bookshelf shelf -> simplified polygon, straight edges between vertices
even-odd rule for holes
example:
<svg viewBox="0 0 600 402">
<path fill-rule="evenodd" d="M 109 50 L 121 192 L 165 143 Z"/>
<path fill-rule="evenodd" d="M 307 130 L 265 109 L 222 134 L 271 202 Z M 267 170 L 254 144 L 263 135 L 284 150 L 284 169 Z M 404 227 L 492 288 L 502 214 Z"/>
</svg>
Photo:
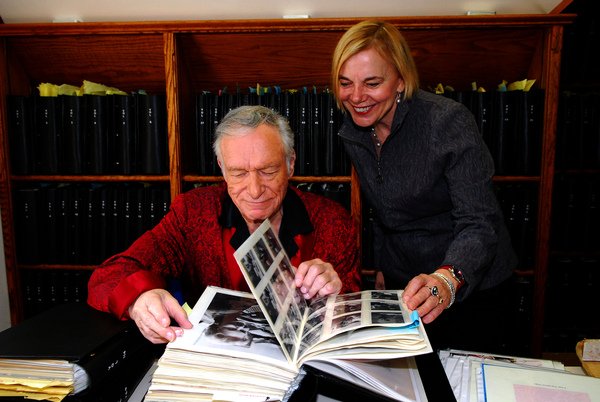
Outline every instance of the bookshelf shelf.
<svg viewBox="0 0 600 402">
<path fill-rule="evenodd" d="M 0 125 L 0 197 L 5 254 L 12 322 L 17 323 L 24 318 L 21 270 L 26 269 L 90 269 L 87 264 L 62 265 L 46 264 L 22 265 L 17 257 L 14 191 L 17 186 L 35 182 L 76 183 L 125 183 L 147 182 L 168 186 L 171 200 L 192 183 L 207 183 L 223 180 L 218 176 L 200 176 L 193 169 L 194 154 L 193 139 L 196 96 L 203 91 L 246 91 L 257 86 L 279 86 L 283 89 L 316 88 L 323 91 L 328 87 L 331 55 L 337 41 L 346 29 L 361 20 L 357 18 L 333 19 L 197 21 L 110 23 L 4 24 L 0 26 Z M 402 29 L 413 51 L 423 89 L 432 88 L 440 83 L 453 86 L 457 90 L 470 90 L 472 81 L 490 92 L 502 80 L 536 79 L 536 86 L 544 90 L 544 122 L 539 175 L 531 176 L 497 176 L 495 183 L 535 184 L 538 203 L 534 259 L 531 313 L 533 328 L 530 338 L 533 354 L 540 354 L 544 309 L 543 305 L 553 182 L 559 71 L 563 28 L 573 20 L 573 15 L 513 15 L 501 16 L 406 17 L 385 18 Z M 84 80 L 94 81 L 129 92 L 143 90 L 166 95 L 169 170 L 167 175 L 16 175 L 11 172 L 7 115 L 7 96 L 33 94 L 41 82 L 78 85 Z M 358 224 L 362 222 L 361 198 L 357 178 L 353 172 L 347 176 L 295 177 L 294 182 L 319 182 L 350 183 L 351 212 Z M 365 267 L 365 275 L 374 274 Z"/>
</svg>

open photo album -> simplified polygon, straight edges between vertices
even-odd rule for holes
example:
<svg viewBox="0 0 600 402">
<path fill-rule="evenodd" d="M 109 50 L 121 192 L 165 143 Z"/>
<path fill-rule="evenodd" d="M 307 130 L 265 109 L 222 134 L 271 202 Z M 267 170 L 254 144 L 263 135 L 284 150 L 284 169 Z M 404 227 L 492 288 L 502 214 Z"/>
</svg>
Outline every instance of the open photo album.
<svg viewBox="0 0 600 402">
<path fill-rule="evenodd" d="M 294 284 L 295 270 L 267 219 L 236 251 L 234 255 L 251 290 L 282 348 L 284 354 L 289 362 L 298 367 L 304 362 L 312 358 L 375 359 L 397 358 L 431 352 L 431 348 L 416 311 L 410 311 L 402 301 L 402 290 L 368 290 L 354 293 L 315 298 L 310 301 L 305 300 Z"/>
<path fill-rule="evenodd" d="M 413 356 L 433 352 L 417 313 L 406 308 L 401 298 L 402 290 L 368 291 L 305 300 L 294 285 L 294 268 L 269 224 L 266 220 L 234 254 L 253 293 L 210 287 L 206 289 L 189 314 L 193 327 L 167 346 L 155 372 L 145 401 L 178 400 L 261 401 L 270 400 L 287 400 L 302 381 L 303 365 L 315 368 L 388 399 L 381 400 L 424 401 L 426 397 Z"/>
</svg>

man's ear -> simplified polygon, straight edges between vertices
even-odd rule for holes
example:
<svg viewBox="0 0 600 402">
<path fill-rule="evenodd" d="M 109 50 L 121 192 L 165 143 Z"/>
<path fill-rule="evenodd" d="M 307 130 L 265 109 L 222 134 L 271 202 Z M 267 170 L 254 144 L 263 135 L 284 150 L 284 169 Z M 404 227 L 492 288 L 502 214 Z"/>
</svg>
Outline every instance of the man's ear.
<svg viewBox="0 0 600 402">
<path fill-rule="evenodd" d="M 219 167 L 224 178 L 226 178 L 226 177 L 225 173 L 224 168 L 220 159 L 217 159 L 217 163 Z"/>
</svg>

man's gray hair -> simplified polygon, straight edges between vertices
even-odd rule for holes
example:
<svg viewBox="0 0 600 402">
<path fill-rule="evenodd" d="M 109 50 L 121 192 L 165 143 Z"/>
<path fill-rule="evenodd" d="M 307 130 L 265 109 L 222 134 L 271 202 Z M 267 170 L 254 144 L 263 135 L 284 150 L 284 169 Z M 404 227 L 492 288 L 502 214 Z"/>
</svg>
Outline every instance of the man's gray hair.
<svg viewBox="0 0 600 402">
<path fill-rule="evenodd" d="M 263 124 L 270 126 L 276 129 L 280 135 L 283 145 L 288 173 L 291 172 L 290 162 L 294 152 L 294 135 L 286 118 L 270 108 L 258 105 L 250 105 L 246 106 L 241 106 L 228 112 L 215 129 L 215 136 L 213 146 L 213 151 L 223 167 L 220 145 L 224 136 L 241 136 L 246 135 L 249 129 L 254 129 Z"/>
</svg>

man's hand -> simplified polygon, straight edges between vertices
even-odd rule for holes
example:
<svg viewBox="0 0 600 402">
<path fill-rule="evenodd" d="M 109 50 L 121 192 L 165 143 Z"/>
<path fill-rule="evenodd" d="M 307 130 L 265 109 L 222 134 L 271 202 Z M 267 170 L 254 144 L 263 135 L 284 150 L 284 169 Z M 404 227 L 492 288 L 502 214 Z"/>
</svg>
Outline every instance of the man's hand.
<svg viewBox="0 0 600 402">
<path fill-rule="evenodd" d="M 145 338 L 156 344 L 169 342 L 174 340 L 183 334 L 183 328 L 188 329 L 192 328 L 192 323 L 188 320 L 187 315 L 174 297 L 167 291 L 163 289 L 154 289 L 142 293 L 128 309 L 129 316 L 133 319 Z M 172 317 L 179 326 L 170 326 Z"/>
<path fill-rule="evenodd" d="M 323 261 L 319 258 L 303 262 L 297 267 L 295 278 L 295 285 L 301 292 L 305 299 L 309 299 L 317 295 L 322 296 L 339 293 L 342 287 L 342 283 L 337 273 L 331 264 Z"/>
</svg>

